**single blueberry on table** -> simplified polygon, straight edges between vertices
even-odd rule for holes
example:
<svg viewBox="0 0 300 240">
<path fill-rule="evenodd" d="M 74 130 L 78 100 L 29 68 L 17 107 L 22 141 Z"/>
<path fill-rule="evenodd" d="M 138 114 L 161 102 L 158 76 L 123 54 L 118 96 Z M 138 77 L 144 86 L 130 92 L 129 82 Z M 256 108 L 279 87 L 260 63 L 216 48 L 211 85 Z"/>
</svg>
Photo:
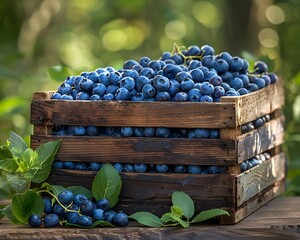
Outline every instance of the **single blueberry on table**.
<svg viewBox="0 0 300 240">
<path fill-rule="evenodd" d="M 121 212 L 119 213 L 118 213 L 114 216 L 113 221 L 114 224 L 118 227 L 124 227 L 128 225 L 129 219 L 128 221 L 128 217 L 125 213 Z"/>
<path fill-rule="evenodd" d="M 54 227 L 58 225 L 59 223 L 59 218 L 57 214 L 54 213 L 46 215 L 44 219 L 44 223 L 45 227 Z"/>
<path fill-rule="evenodd" d="M 32 227 L 40 227 L 42 223 L 42 220 L 40 216 L 33 214 L 35 215 L 31 215 L 28 220 L 29 225 Z"/>
</svg>

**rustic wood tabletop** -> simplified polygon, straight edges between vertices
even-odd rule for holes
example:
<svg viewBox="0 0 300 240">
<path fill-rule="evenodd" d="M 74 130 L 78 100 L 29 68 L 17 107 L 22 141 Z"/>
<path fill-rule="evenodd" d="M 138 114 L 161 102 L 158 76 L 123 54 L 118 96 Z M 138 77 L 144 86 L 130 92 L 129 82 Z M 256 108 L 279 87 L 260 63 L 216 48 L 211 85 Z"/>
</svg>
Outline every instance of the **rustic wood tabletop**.
<svg viewBox="0 0 300 240">
<path fill-rule="evenodd" d="M 245 239 L 278 239 L 283 240 L 300 239 L 300 198 L 294 197 L 281 197 L 272 201 L 242 221 L 234 225 L 221 225 L 204 224 L 195 226 L 185 229 L 175 227 L 161 228 L 150 228 L 138 227 L 132 224 L 125 228 L 104 228 L 88 229 L 66 228 L 59 227 L 57 228 L 31 228 L 27 226 L 17 226 L 10 224 L 6 218 L 0 220 L 0 240 L 13 239 L 87 239 L 108 239 L 112 240 L 119 239 L 184 239 Z"/>
</svg>

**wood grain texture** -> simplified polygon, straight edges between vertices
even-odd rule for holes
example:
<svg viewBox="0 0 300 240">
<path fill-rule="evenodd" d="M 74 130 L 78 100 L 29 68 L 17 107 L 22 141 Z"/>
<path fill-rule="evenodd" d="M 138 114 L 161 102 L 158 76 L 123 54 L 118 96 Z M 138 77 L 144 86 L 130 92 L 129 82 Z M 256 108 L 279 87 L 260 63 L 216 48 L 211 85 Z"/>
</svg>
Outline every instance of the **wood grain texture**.
<svg viewBox="0 0 300 240">
<path fill-rule="evenodd" d="M 285 165 L 286 161 L 284 152 L 279 154 L 274 156 L 268 160 L 259 165 L 237 176 L 237 206 L 240 206 L 246 201 L 268 187 L 277 182 L 285 178 Z"/>
<path fill-rule="evenodd" d="M 236 105 L 236 125 L 242 125 L 246 123 L 254 120 L 265 115 L 273 112 L 278 109 L 282 108 L 284 104 L 284 94 L 283 81 L 279 81 L 278 83 L 269 85 L 269 86 L 260 90 L 237 98 L 235 97 L 227 97 L 221 98 L 221 102 L 224 103 L 234 102 Z"/>
<path fill-rule="evenodd" d="M 283 144 L 284 140 L 284 123 L 285 119 L 283 115 L 270 121 L 260 128 L 236 137 L 237 143 L 237 148 L 238 154 L 237 159 L 237 163 L 240 163 L 260 153 L 264 152 L 282 144 Z"/>
<path fill-rule="evenodd" d="M 148 127 L 192 128 L 218 128 L 235 127 L 235 106 L 230 103 L 209 103 L 191 102 L 187 103 L 183 102 L 140 102 L 118 101 L 74 101 L 52 100 L 32 100 L 31 105 L 31 123 L 37 125 L 79 125 L 88 126 L 92 125 L 97 126 L 125 126 Z"/>
<path fill-rule="evenodd" d="M 139 138 L 133 137 L 129 138 L 119 137 L 95 137 L 85 136 L 81 137 L 77 136 L 61 136 L 31 135 L 31 147 L 35 149 L 41 144 L 56 139 L 63 139 L 59 151 L 55 158 L 63 161 L 108 162 L 160 164 L 158 163 L 173 164 L 210 165 L 234 165 L 236 161 L 236 149 L 234 140 L 208 139 L 162 138 Z"/>
</svg>

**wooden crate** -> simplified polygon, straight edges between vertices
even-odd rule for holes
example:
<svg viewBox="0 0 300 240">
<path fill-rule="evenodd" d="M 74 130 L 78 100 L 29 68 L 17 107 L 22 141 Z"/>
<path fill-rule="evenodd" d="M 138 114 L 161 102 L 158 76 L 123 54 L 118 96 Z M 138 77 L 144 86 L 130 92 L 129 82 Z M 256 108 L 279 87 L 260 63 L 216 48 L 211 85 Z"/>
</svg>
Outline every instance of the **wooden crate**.
<svg viewBox="0 0 300 240">
<path fill-rule="evenodd" d="M 220 217 L 220 224 L 232 224 L 241 220 L 284 191 L 285 167 L 286 162 L 284 153 L 280 150 L 284 140 L 284 119 L 280 111 L 284 103 L 283 87 L 280 82 L 269 86 L 259 91 L 239 97 L 222 97 L 220 103 L 166 102 L 93 101 L 72 101 L 50 100 L 51 92 L 36 92 L 31 103 L 31 122 L 34 126 L 34 133 L 31 137 L 31 145 L 34 149 L 42 143 L 56 139 L 64 139 L 56 158 L 62 161 L 138 163 L 160 164 L 209 165 L 228 166 L 228 171 L 222 174 L 182 174 L 168 173 L 164 174 L 152 173 L 121 173 L 123 186 L 118 207 L 129 213 L 144 210 L 161 214 L 169 210 L 171 202 L 170 197 L 173 191 L 185 191 L 192 197 L 196 204 L 198 211 L 215 207 L 227 209 L 230 213 L 230 217 Z M 93 137 L 85 136 L 55 136 L 51 135 L 53 127 L 63 125 L 104 126 L 168 127 L 173 128 L 213 128 L 220 129 L 220 139 L 211 139 L 118 137 L 98 136 Z M 96 173 L 89 171 L 63 170 L 53 170 L 49 179 L 51 183 L 67 185 L 79 184 L 90 187 L 92 179 Z M 256 155 L 267 151 L 272 155 L 270 159 L 244 173 L 240 172 L 240 163 Z M 270 113 L 271 120 L 262 127 L 243 134 L 240 126 Z"/>
</svg>

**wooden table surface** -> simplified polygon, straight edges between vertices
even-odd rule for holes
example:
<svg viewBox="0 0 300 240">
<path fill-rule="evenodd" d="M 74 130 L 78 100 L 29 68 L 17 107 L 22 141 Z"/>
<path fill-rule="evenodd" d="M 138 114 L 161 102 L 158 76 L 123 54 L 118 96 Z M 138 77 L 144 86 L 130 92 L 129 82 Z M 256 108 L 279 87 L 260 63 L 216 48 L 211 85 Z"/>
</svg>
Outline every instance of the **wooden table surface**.
<svg viewBox="0 0 300 240">
<path fill-rule="evenodd" d="M 174 227 L 158 228 L 148 228 L 131 226 L 124 228 L 103 228 L 89 229 L 67 228 L 31 228 L 27 226 L 15 226 L 9 223 L 7 219 L 0 220 L 0 240 L 13 239 L 65 239 L 74 239 L 78 240 L 91 239 L 107 239 L 111 240 L 120 239 L 175 239 L 223 239 L 274 239 L 285 240 L 300 239 L 300 197 L 288 197 L 284 198 L 278 198 L 272 201 L 242 221 L 237 224 L 224 226 L 204 224 L 190 227 L 186 229 Z"/>
</svg>

